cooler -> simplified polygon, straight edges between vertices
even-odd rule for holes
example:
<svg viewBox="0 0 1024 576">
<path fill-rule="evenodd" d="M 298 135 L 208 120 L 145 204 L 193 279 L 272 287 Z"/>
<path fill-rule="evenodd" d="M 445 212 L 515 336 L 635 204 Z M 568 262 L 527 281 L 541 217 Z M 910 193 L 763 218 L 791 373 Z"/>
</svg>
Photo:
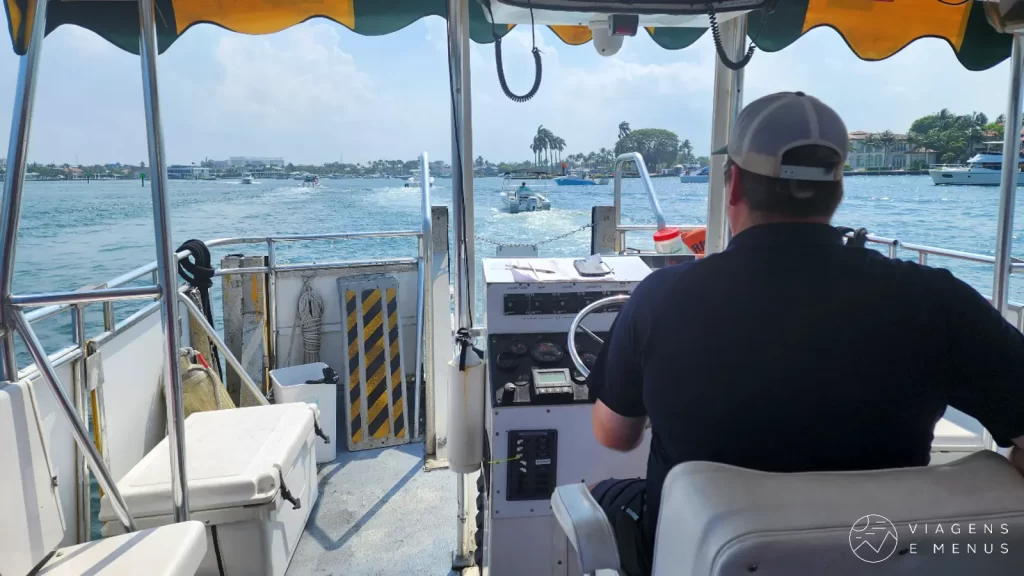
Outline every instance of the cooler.
<svg viewBox="0 0 1024 576">
<path fill-rule="evenodd" d="M 284 576 L 318 494 L 317 473 L 314 454 L 314 430 L 315 406 L 302 403 L 284 404 L 195 413 L 185 420 L 185 450 L 191 518 L 206 524 L 207 551 L 196 574 L 215 576 L 222 575 Z M 170 524 L 173 520 L 168 442 L 166 437 L 118 482 L 118 487 L 140 530 Z M 105 522 L 102 532 L 106 537 L 123 533 L 107 498 L 101 500 L 100 519 Z"/>
<path fill-rule="evenodd" d="M 324 369 L 328 368 L 327 364 L 320 362 L 270 370 L 274 404 L 302 402 L 317 405 L 320 414 L 317 423 L 330 442 L 318 437 L 315 441 L 316 463 L 332 462 L 336 457 L 336 448 L 338 444 L 337 427 L 337 389 L 336 382 L 310 384 L 306 382 L 324 379 Z"/>
</svg>

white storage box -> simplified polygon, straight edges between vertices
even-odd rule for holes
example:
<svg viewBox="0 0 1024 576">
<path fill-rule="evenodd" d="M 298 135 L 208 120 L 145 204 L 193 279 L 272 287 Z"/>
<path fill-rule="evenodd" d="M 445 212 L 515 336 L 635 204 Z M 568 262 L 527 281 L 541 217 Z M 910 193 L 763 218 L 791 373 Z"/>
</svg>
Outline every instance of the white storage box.
<svg viewBox="0 0 1024 576">
<path fill-rule="evenodd" d="M 306 522 L 318 496 L 313 427 L 316 406 L 296 403 L 195 413 L 185 420 L 185 450 L 191 518 L 207 525 L 207 551 L 197 575 L 220 576 L 219 562 L 227 575 L 284 576 Z M 173 519 L 168 443 L 166 437 L 117 484 L 140 529 L 171 524 Z M 105 522 L 102 532 L 106 537 L 123 533 L 107 498 L 101 500 L 100 519 Z"/>
<path fill-rule="evenodd" d="M 323 433 L 330 439 L 329 443 L 318 436 L 315 441 L 316 463 L 335 461 L 338 442 L 337 432 L 337 383 L 306 384 L 307 381 L 324 379 L 323 370 L 329 366 L 321 362 L 270 370 L 274 404 L 301 402 L 313 404 L 318 407 L 320 416 L 317 421 Z"/>
</svg>

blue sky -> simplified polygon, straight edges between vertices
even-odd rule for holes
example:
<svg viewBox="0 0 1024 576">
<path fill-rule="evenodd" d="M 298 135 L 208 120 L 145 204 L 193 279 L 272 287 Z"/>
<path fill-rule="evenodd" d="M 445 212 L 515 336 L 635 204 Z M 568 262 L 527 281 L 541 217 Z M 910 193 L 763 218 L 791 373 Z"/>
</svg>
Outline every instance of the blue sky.
<svg viewBox="0 0 1024 576">
<path fill-rule="evenodd" d="M 449 100 L 444 20 L 432 16 L 387 37 L 362 37 L 328 20 L 311 21 L 271 36 L 244 36 L 204 24 L 191 30 L 160 57 L 160 84 L 168 159 L 175 164 L 236 155 L 279 156 L 295 163 L 364 162 L 380 158 L 411 159 L 425 149 L 433 159 L 450 160 Z M 599 56 L 591 46 L 566 46 L 544 27 L 537 36 L 544 60 L 544 79 L 538 96 L 524 104 L 507 101 L 497 83 L 492 45 L 472 45 L 474 153 L 490 160 L 523 160 L 533 157 L 528 147 L 537 126 L 542 124 L 567 141 L 566 154 L 612 147 L 620 120 L 636 128 L 665 127 L 688 139 L 701 155 L 709 150 L 714 53 L 709 33 L 685 51 L 663 51 L 644 32 L 627 40 L 622 50 L 610 59 Z M 756 53 L 746 72 L 746 101 L 778 90 L 805 90 L 835 107 L 851 129 L 904 131 L 915 118 L 945 107 L 959 113 L 978 110 L 993 118 L 1005 109 L 1008 69 L 1006 63 L 981 73 L 962 70 L 948 45 L 938 40 L 921 40 L 885 62 L 860 62 L 835 31 L 819 28 L 778 54 Z M 45 43 L 31 138 L 30 161 L 83 163 L 147 161 L 139 61 L 86 30 L 65 25 L 50 35 Z M 525 92 L 532 82 L 529 30 L 519 26 L 503 44 L 507 77 L 515 92 Z M 0 132 L 8 135 L 18 61 L 8 45 L 0 53 Z"/>
</svg>

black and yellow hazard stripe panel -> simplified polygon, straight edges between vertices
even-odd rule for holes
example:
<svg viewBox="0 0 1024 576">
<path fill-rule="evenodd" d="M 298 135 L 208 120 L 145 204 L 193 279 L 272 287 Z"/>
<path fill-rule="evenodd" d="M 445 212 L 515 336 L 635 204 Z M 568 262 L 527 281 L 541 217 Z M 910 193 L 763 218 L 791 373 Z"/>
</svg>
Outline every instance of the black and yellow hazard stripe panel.
<svg viewBox="0 0 1024 576">
<path fill-rule="evenodd" d="M 348 401 L 344 403 L 348 449 L 356 450 L 408 443 L 406 406 L 403 397 L 404 380 L 397 280 L 392 277 L 377 277 L 369 280 L 338 279 L 339 291 L 345 316 L 346 373 L 348 377 Z"/>
<path fill-rule="evenodd" d="M 400 440 L 406 436 L 406 417 L 403 399 L 404 381 L 400 355 L 401 348 L 400 343 L 397 298 L 397 290 L 393 288 L 387 288 L 386 294 L 387 333 L 388 343 L 388 368 L 390 376 L 390 391 L 392 411 L 391 418 L 393 435 Z"/>
</svg>

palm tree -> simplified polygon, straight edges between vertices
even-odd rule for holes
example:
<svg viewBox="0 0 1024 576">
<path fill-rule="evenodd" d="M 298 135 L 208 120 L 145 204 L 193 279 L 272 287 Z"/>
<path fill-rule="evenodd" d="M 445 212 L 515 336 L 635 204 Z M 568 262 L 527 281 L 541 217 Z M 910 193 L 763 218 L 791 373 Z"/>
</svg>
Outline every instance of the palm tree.
<svg viewBox="0 0 1024 576">
<path fill-rule="evenodd" d="M 538 128 L 537 135 L 545 153 L 545 161 L 549 167 L 550 165 L 550 152 L 553 148 L 554 139 L 555 137 L 553 133 L 541 125 Z"/>
<path fill-rule="evenodd" d="M 566 141 L 560 137 L 555 136 L 553 140 L 553 149 L 558 152 L 558 162 L 561 163 L 561 152 L 565 149 Z"/>
<path fill-rule="evenodd" d="M 879 135 L 876 133 L 871 133 L 867 135 L 864 141 L 865 147 L 868 152 L 875 152 L 877 148 L 881 147 L 881 143 L 879 139 Z M 869 161 L 868 165 L 871 166 L 874 163 Z"/>
<path fill-rule="evenodd" d="M 877 140 L 883 149 L 883 167 L 889 167 L 889 152 L 896 142 L 896 135 L 890 130 L 886 130 L 877 136 Z"/>
<path fill-rule="evenodd" d="M 693 148 L 691 143 L 688 139 L 684 139 L 680 144 L 679 148 L 680 154 L 680 158 L 683 163 L 690 164 L 694 161 L 693 152 Z"/>
<path fill-rule="evenodd" d="M 621 139 L 628 135 L 631 130 L 629 123 L 623 120 L 618 126 L 618 138 Z"/>
</svg>

